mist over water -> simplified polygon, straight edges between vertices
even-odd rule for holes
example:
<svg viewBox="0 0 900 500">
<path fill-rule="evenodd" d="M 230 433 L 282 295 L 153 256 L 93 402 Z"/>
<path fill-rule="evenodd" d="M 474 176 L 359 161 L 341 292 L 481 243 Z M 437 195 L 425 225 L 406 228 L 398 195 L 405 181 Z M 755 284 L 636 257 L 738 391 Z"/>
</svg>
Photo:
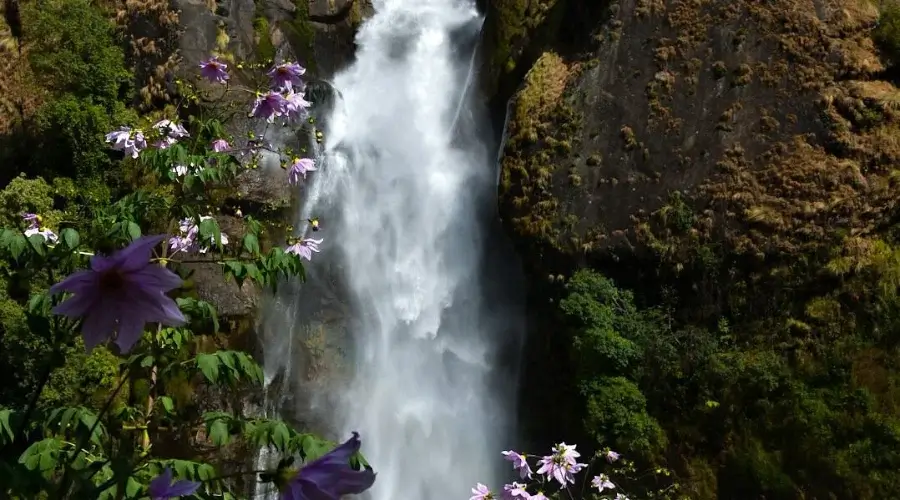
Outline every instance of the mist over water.
<svg viewBox="0 0 900 500">
<path fill-rule="evenodd" d="M 499 451 L 509 444 L 515 386 L 515 363 L 500 369 L 502 352 L 514 349 L 519 332 L 507 307 L 492 296 L 492 264 L 484 262 L 496 186 L 495 156 L 488 143 L 492 137 L 467 87 L 471 83 L 475 49 L 483 20 L 472 0 L 374 0 L 376 14 L 360 28 L 356 62 L 333 80 L 338 96 L 325 126 L 324 168 L 317 173 L 321 199 L 324 246 L 339 265 L 352 312 L 350 352 L 351 380 L 337 392 L 332 424 L 343 440 L 354 430 L 362 434 L 364 454 L 377 471 L 377 481 L 367 496 L 373 500 L 429 500 L 467 498 L 476 481 L 495 483 L 506 468 Z"/>
</svg>

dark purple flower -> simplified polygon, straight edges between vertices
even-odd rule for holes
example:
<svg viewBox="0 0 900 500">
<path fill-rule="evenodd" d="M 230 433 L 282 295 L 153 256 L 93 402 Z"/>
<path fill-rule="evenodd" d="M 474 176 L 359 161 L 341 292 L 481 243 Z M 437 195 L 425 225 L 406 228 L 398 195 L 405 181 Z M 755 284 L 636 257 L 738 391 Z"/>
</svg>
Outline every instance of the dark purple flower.
<svg viewBox="0 0 900 500">
<path fill-rule="evenodd" d="M 227 71 L 227 65 L 219 61 L 217 55 L 205 61 L 203 61 L 199 64 L 201 77 L 205 78 L 209 81 L 215 83 L 225 83 L 229 78 Z"/>
<path fill-rule="evenodd" d="M 181 286 L 182 280 L 173 272 L 151 261 L 152 249 L 165 239 L 164 235 L 141 237 L 123 249 L 108 256 L 95 255 L 91 260 L 91 269 L 76 272 L 50 288 L 50 293 L 70 292 L 74 295 L 54 308 L 53 313 L 73 318 L 83 318 L 82 334 L 88 351 L 115 335 L 115 342 L 123 353 L 127 353 L 140 338 L 146 323 L 155 322 L 170 326 L 182 326 L 186 320 L 174 301 L 165 293 Z"/>
<path fill-rule="evenodd" d="M 273 89 L 280 90 L 291 90 L 296 87 L 302 91 L 304 84 L 300 77 L 304 75 L 307 70 L 295 62 L 293 63 L 283 63 L 272 68 L 267 74 L 271 79 L 271 85 Z"/>
<path fill-rule="evenodd" d="M 282 116 L 286 111 L 287 101 L 281 94 L 273 91 L 270 91 L 265 94 L 260 94 L 255 101 L 251 113 L 253 117 L 259 118 L 263 118 L 270 122 L 277 116 Z"/>
<path fill-rule="evenodd" d="M 344 443 L 325 455 L 304 465 L 281 489 L 281 500 L 338 500 L 345 495 L 359 494 L 368 489 L 374 484 L 376 474 L 368 467 L 358 471 L 350 467 L 350 457 L 360 450 L 361 443 L 358 433 L 354 432 L 352 437 Z"/>
<path fill-rule="evenodd" d="M 152 500 L 166 500 L 182 496 L 192 495 L 200 486 L 201 483 L 184 480 L 173 482 L 173 474 L 171 469 L 167 467 L 162 474 L 155 478 L 150 484 L 148 490 L 148 494 Z"/>
</svg>

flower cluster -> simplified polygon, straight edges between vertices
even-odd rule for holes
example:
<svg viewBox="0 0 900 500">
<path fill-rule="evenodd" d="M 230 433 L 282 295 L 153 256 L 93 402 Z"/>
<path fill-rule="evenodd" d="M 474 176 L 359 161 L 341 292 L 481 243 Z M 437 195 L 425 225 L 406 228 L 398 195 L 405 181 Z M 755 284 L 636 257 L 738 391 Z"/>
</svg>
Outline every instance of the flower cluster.
<svg viewBox="0 0 900 500">
<path fill-rule="evenodd" d="M 42 218 L 40 215 L 32 213 L 24 213 L 22 215 L 23 219 L 28 225 L 24 233 L 26 237 L 30 237 L 33 235 L 38 235 L 42 236 L 45 242 L 54 243 L 58 240 L 58 236 L 53 231 L 41 226 Z"/>
<path fill-rule="evenodd" d="M 566 490 L 575 483 L 575 475 L 588 468 L 588 464 L 577 462 L 581 455 L 576 450 L 576 446 L 559 443 L 552 448 L 551 454 L 536 458 L 537 472 L 534 471 L 528 461 L 531 456 L 511 450 L 501 452 L 505 459 L 511 462 L 520 479 L 527 482 L 514 482 L 504 485 L 502 490 L 497 495 L 486 485 L 479 483 L 472 490 L 471 500 L 548 500 L 546 493 L 556 482 L 560 490 Z M 599 474 L 591 479 L 591 485 L 599 493 L 616 489 L 615 485 L 606 474 Z M 618 453 L 608 450 L 601 454 L 610 464 L 620 459 Z M 629 500 L 623 493 L 616 493 L 615 500 Z"/>
<path fill-rule="evenodd" d="M 199 233 L 199 226 L 195 223 L 193 219 L 185 218 L 180 221 L 179 226 L 179 235 L 169 238 L 169 247 L 174 253 L 183 252 L 188 253 L 196 251 L 200 253 L 207 253 L 210 248 L 207 244 L 200 245 L 197 240 Z M 225 233 L 221 233 L 220 238 L 221 245 L 227 245 L 229 241 L 228 237 Z M 212 219 L 212 216 L 200 216 L 200 223 Z M 216 241 L 211 237 L 209 243 L 215 245 Z"/>
</svg>

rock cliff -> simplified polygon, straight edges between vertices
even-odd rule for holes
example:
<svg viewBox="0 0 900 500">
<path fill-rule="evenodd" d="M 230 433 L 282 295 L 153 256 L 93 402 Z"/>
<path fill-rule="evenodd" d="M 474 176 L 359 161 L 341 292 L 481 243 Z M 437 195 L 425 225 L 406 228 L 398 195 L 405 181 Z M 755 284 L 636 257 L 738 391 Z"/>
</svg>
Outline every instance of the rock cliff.
<svg viewBox="0 0 900 500">
<path fill-rule="evenodd" d="M 865 274 L 874 283 L 890 282 L 896 203 L 900 94 L 871 37 L 881 13 L 870 1 L 807 0 L 733 1 L 705 0 L 622 0 L 602 3 L 577 0 L 492 0 L 489 9 L 484 85 L 499 108 L 511 97 L 504 145 L 501 154 L 500 209 L 506 230 L 512 236 L 532 276 L 535 317 L 531 354 L 535 362 L 551 348 L 563 351 L 546 304 L 559 295 L 558 283 L 576 268 L 590 266 L 637 290 L 643 301 L 656 305 L 674 290 L 678 299 L 666 303 L 681 324 L 710 326 L 725 321 L 729 342 L 738 342 L 744 352 L 772 352 L 802 383 L 815 386 L 839 358 L 849 372 L 832 382 L 848 391 L 868 390 L 878 405 L 893 397 L 859 370 L 877 369 L 887 381 L 891 362 L 884 358 L 861 360 L 880 336 L 869 319 L 880 294 L 851 279 Z M 739 495 L 784 498 L 869 497 L 885 485 L 867 475 L 874 465 L 857 463 L 814 486 L 807 476 L 815 467 L 808 462 L 789 464 L 772 457 L 777 473 L 779 480 L 759 480 Z M 730 485 L 716 486 L 716 467 L 732 467 L 729 456 L 753 454 L 738 450 L 744 431 L 726 431 L 723 438 L 707 436 L 700 447 L 669 426 L 676 440 L 667 460 L 697 481 L 696 498 L 735 497 Z M 759 436 L 788 432 L 773 406 L 744 422 Z M 728 391 L 735 405 L 754 405 L 766 397 L 738 387 Z M 815 343 L 853 334 L 855 342 L 827 353 Z M 800 443 L 813 424 L 808 423 L 791 437 Z M 896 418 L 896 410 L 879 406 L 880 418 Z M 697 466 L 696 456 L 705 454 L 713 469 Z"/>
</svg>

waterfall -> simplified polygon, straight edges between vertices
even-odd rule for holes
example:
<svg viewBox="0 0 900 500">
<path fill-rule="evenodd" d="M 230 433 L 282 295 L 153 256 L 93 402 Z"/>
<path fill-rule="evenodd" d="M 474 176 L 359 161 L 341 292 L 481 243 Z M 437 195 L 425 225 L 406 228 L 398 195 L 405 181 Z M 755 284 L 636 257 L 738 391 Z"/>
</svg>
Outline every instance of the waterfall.
<svg viewBox="0 0 900 500">
<path fill-rule="evenodd" d="M 520 332 L 503 304 L 486 301 L 493 264 L 484 263 L 495 199 L 496 175 L 490 132 L 480 131 L 486 114 L 466 92 L 482 20 L 472 0 L 374 0 L 375 14 L 360 28 L 356 62 L 333 79 L 339 96 L 325 123 L 325 167 L 319 172 L 322 194 L 317 213 L 323 214 L 324 247 L 339 264 L 353 315 L 348 354 L 352 371 L 349 381 L 336 390 L 333 422 L 337 437 L 344 440 L 352 430 L 361 432 L 364 453 L 379 475 L 367 496 L 373 500 L 428 500 L 468 498 L 470 488 L 478 481 L 496 485 L 506 468 L 499 451 L 509 444 L 516 373 L 500 362 Z"/>
</svg>

